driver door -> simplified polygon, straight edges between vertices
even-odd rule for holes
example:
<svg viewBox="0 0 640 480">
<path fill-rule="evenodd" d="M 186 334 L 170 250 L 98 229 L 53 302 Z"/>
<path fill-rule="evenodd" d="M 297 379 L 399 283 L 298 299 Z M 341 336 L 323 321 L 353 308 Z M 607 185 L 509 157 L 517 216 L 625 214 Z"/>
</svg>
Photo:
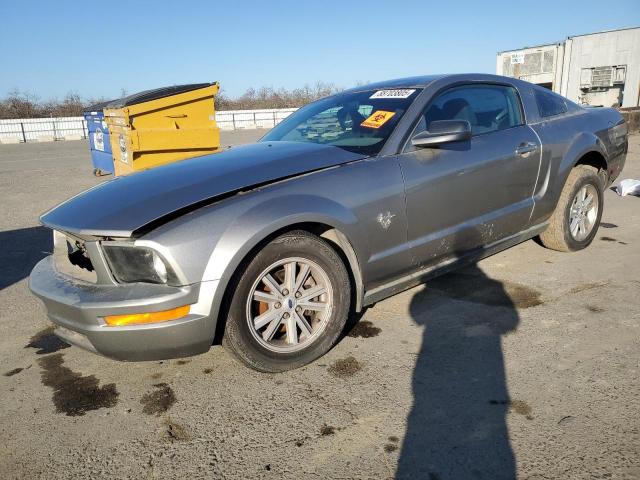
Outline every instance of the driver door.
<svg viewBox="0 0 640 480">
<path fill-rule="evenodd" d="M 518 93 L 514 87 L 489 84 L 474 84 L 451 88 L 438 95 L 425 110 L 414 130 L 411 137 L 423 130 L 434 120 L 466 120 L 471 124 L 472 136 L 470 140 L 440 144 L 436 147 L 414 148 L 409 141 L 399 159 L 405 182 L 407 205 L 408 237 L 414 266 L 428 267 L 515 234 L 527 228 L 534 203 L 532 195 L 540 163 L 540 146 L 536 134 L 526 125 Z"/>
</svg>

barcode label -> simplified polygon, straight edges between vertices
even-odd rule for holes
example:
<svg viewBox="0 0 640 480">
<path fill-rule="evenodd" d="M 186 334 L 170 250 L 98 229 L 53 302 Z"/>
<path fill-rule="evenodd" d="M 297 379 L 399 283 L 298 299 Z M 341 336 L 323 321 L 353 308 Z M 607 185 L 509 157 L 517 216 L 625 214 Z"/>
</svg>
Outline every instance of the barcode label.
<svg viewBox="0 0 640 480">
<path fill-rule="evenodd" d="M 408 97 L 415 92 L 415 89 L 392 89 L 388 90 L 380 90 L 375 92 L 374 94 L 370 96 L 370 99 L 385 98 L 394 98 L 403 99 Z"/>
</svg>

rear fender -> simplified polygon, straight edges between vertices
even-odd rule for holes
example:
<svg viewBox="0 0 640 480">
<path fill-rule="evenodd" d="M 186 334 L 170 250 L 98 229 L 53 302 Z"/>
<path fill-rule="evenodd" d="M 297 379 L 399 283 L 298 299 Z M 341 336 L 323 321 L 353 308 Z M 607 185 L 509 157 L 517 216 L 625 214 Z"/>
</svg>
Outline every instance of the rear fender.
<svg viewBox="0 0 640 480">
<path fill-rule="evenodd" d="M 549 168 L 546 171 L 542 183 L 535 196 L 535 201 L 536 205 L 532 222 L 534 224 L 543 221 L 553 213 L 570 172 L 580 161 L 584 156 L 595 152 L 604 158 L 606 164 L 607 154 L 606 147 L 600 138 L 596 135 L 592 133 L 580 133 L 574 137 L 564 155 L 560 158 L 551 156 Z"/>
<path fill-rule="evenodd" d="M 607 149 L 605 143 L 596 135 L 592 133 L 580 133 L 569 147 L 565 156 L 560 164 L 558 177 L 562 179 L 560 190 L 562 189 L 570 172 L 580 161 L 585 156 L 592 153 L 596 153 L 603 157 L 606 166 L 608 155 Z"/>
</svg>

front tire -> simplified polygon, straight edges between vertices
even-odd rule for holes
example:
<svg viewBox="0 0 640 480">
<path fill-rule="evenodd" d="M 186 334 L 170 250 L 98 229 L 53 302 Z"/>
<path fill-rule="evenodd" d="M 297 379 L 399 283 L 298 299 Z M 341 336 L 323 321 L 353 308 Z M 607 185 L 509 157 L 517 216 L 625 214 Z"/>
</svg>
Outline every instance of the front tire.
<svg viewBox="0 0 640 480">
<path fill-rule="evenodd" d="M 559 251 L 576 251 L 586 248 L 593 240 L 597 232 L 601 218 L 603 206 L 603 181 L 595 168 L 580 164 L 571 171 L 560 196 L 557 206 L 550 219 L 548 227 L 539 237 L 543 245 L 548 248 Z"/>
<path fill-rule="evenodd" d="M 237 285 L 229 303 L 227 323 L 222 343 L 242 362 L 254 369 L 265 372 L 281 372 L 303 366 L 323 355 L 334 345 L 345 325 L 350 308 L 351 292 L 349 277 L 341 259 L 326 241 L 305 231 L 294 231 L 278 236 L 254 256 L 234 279 Z"/>
</svg>

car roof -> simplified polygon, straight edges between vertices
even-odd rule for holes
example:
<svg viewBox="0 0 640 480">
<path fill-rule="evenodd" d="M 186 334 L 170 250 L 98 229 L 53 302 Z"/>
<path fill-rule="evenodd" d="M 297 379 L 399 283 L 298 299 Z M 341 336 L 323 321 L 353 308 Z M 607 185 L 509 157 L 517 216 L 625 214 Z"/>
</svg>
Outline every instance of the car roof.
<svg viewBox="0 0 640 480">
<path fill-rule="evenodd" d="M 499 75 L 480 73 L 457 73 L 453 74 L 440 74 L 417 76 L 401 78 L 377 82 L 351 88 L 344 91 L 344 93 L 348 93 L 380 89 L 388 89 L 409 88 L 414 87 L 419 88 L 423 88 L 436 81 L 446 78 L 452 82 L 469 81 L 473 82 L 482 81 L 507 83 L 515 85 L 522 85 L 523 81 L 516 79 Z"/>
<path fill-rule="evenodd" d="M 424 87 L 436 80 L 441 79 L 447 75 L 439 74 L 437 75 L 428 75 L 408 77 L 383 81 L 362 85 L 345 90 L 345 92 L 353 92 L 380 89 L 389 89 L 415 87 Z"/>
</svg>

